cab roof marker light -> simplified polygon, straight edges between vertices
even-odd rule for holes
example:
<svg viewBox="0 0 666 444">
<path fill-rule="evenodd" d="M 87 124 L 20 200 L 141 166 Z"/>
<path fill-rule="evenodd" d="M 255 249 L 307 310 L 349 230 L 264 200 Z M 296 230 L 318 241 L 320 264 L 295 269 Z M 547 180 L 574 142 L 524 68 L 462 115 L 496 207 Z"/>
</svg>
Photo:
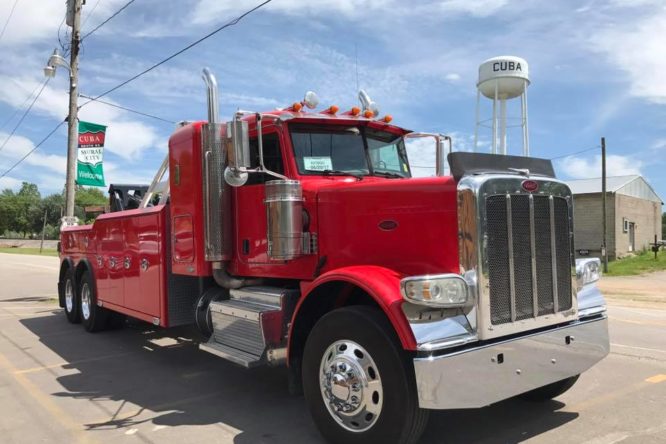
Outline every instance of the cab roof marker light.
<svg viewBox="0 0 666 444">
<path fill-rule="evenodd" d="M 325 114 L 336 115 L 336 114 L 339 110 L 339 107 L 336 105 L 331 105 L 330 107 L 325 110 L 321 112 L 321 114 Z"/>
<path fill-rule="evenodd" d="M 388 114 L 383 117 L 383 118 L 377 120 L 383 121 L 385 123 L 390 123 L 393 119 L 394 118 L 390 115 Z"/>
<path fill-rule="evenodd" d="M 354 106 L 349 110 L 345 112 L 341 113 L 341 115 L 350 116 L 356 117 L 360 115 L 361 111 L 362 110 L 358 107 Z"/>
</svg>

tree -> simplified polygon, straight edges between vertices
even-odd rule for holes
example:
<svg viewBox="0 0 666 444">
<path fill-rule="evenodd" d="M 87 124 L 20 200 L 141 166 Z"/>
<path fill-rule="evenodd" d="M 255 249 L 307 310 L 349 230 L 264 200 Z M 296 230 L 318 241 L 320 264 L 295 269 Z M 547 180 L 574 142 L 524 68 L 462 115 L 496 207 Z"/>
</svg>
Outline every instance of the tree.
<svg viewBox="0 0 666 444">
<path fill-rule="evenodd" d="M 9 228 L 15 231 L 23 233 L 24 238 L 29 233 L 40 231 L 40 224 L 43 220 L 40 210 L 41 197 L 37 185 L 27 182 L 23 182 L 20 191 L 15 195 L 16 209 L 13 222 Z"/>
<path fill-rule="evenodd" d="M 75 201 L 75 215 L 82 221 L 88 223 L 92 220 L 86 220 L 86 215 L 84 209 L 87 206 L 102 206 L 108 204 L 108 199 L 100 189 L 92 187 L 87 188 L 82 186 L 77 186 Z"/>
<path fill-rule="evenodd" d="M 61 194 L 53 194 L 42 199 L 41 206 L 41 210 L 42 216 L 46 210 L 47 213 L 47 224 L 53 226 L 59 226 L 61 217 L 64 213 L 64 196 Z"/>
<path fill-rule="evenodd" d="M 0 235 L 4 234 L 7 230 L 12 229 L 14 220 L 15 220 L 17 208 L 16 207 L 17 202 L 15 193 L 10 189 L 4 189 L 0 194 Z"/>
</svg>

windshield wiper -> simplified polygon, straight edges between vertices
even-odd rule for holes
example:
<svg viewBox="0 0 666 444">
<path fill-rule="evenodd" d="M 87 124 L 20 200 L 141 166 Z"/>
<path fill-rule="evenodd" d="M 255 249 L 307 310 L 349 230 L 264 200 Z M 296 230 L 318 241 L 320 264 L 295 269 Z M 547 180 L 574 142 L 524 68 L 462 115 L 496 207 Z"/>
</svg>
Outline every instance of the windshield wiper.
<svg viewBox="0 0 666 444">
<path fill-rule="evenodd" d="M 374 175 L 377 176 L 387 177 L 394 178 L 404 178 L 406 177 L 402 175 L 397 173 L 385 171 L 380 171 L 374 170 Z"/>
<path fill-rule="evenodd" d="M 349 176 L 354 177 L 359 180 L 363 180 L 363 175 L 361 174 L 349 172 L 338 170 L 333 170 L 327 169 L 320 172 L 325 176 Z"/>
</svg>

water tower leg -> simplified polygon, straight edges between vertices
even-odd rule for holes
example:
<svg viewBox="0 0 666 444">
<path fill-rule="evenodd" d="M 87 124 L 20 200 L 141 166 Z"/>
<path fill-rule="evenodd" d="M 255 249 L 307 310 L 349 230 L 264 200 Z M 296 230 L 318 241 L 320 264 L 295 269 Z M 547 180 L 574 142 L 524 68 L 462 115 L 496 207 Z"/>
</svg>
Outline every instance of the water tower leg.
<svg viewBox="0 0 666 444">
<path fill-rule="evenodd" d="M 476 122 L 474 136 L 474 151 L 476 152 L 478 149 L 478 132 L 480 123 L 479 119 L 480 109 L 479 110 L 480 102 L 480 91 L 481 90 L 477 89 L 476 111 Z"/>
<path fill-rule="evenodd" d="M 506 105 L 506 99 L 500 99 L 500 154 L 505 155 L 507 154 L 506 137 L 507 124 Z"/>
<path fill-rule="evenodd" d="M 524 82 L 523 93 L 521 97 L 522 124 L 523 134 L 523 152 L 524 156 L 529 157 L 530 155 L 529 143 L 528 130 L 528 124 L 527 101 L 527 82 Z"/>
<path fill-rule="evenodd" d="M 495 86 L 493 104 L 493 126 L 492 131 L 493 135 L 492 146 L 492 154 L 497 154 L 497 112 L 498 88 L 498 80 L 495 81 Z"/>
</svg>

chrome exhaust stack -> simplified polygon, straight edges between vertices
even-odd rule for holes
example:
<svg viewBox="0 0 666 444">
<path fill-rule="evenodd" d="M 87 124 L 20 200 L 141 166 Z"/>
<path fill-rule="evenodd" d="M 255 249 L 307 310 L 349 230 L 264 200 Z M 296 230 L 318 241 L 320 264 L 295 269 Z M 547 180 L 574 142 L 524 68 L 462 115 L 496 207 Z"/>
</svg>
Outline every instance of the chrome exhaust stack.
<svg viewBox="0 0 666 444">
<path fill-rule="evenodd" d="M 236 132 L 230 130 L 227 125 L 220 123 L 219 110 L 218 83 L 211 69 L 203 68 L 202 76 L 207 88 L 208 123 L 202 125 L 202 145 L 201 150 L 203 191 L 205 260 L 212 262 L 213 278 L 219 286 L 228 289 L 260 284 L 263 280 L 257 279 L 246 279 L 229 275 L 226 269 L 225 262 L 232 258 L 231 251 L 232 240 L 231 233 L 231 212 L 230 189 L 224 179 L 227 168 L 227 159 L 229 154 L 235 155 L 227 151 L 233 150 L 235 141 L 242 139 L 247 139 L 247 130 Z"/>
<path fill-rule="evenodd" d="M 202 77 L 207 87 L 208 109 L 208 122 L 202 126 L 202 165 L 205 250 L 205 260 L 210 261 L 225 261 L 231 259 L 230 206 L 229 191 L 223 179 L 223 174 L 226 167 L 226 150 L 227 144 L 222 135 L 223 126 L 219 123 L 218 85 L 215 76 L 208 68 L 203 68 Z"/>
</svg>

